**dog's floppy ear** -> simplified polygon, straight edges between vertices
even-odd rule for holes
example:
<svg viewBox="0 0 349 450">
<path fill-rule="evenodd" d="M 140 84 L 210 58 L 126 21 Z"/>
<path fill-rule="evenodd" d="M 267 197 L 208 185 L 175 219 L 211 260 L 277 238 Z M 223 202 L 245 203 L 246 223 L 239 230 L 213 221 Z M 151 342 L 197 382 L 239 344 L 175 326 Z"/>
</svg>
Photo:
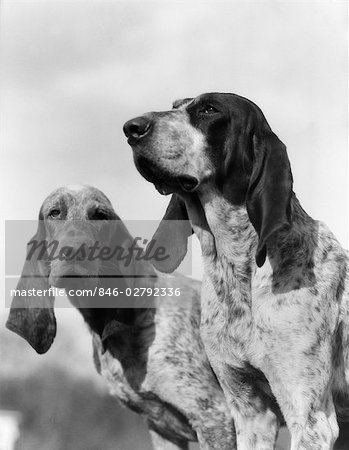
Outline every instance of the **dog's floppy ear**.
<svg viewBox="0 0 349 450">
<path fill-rule="evenodd" d="M 48 269 L 45 269 L 43 263 L 39 261 L 45 244 L 45 228 L 42 215 L 40 212 L 37 234 L 28 242 L 26 258 L 20 279 L 15 290 L 22 295 L 14 295 L 11 306 L 9 317 L 6 324 L 7 328 L 22 337 L 40 354 L 47 352 L 52 344 L 56 334 L 56 322 L 53 309 L 54 297 L 49 290 L 48 275 Z M 38 294 L 38 290 L 40 295 L 30 295 L 33 293 Z"/>
<path fill-rule="evenodd" d="M 144 277 L 144 282 L 147 283 L 146 278 L 156 274 L 153 269 L 147 262 L 136 256 L 137 252 L 141 251 L 141 247 L 137 244 L 137 240 L 133 238 L 123 221 L 116 215 L 117 219 L 113 221 L 111 232 L 112 230 L 111 243 L 111 249 L 121 249 L 132 257 L 120 257 L 116 256 L 111 259 L 111 271 L 110 275 L 123 275 L 125 279 L 119 278 L 117 281 L 120 287 L 120 291 L 128 287 L 134 287 L 137 278 Z"/>
<path fill-rule="evenodd" d="M 290 203 L 292 192 L 292 176 L 290 165 L 285 146 L 271 130 L 268 126 L 253 135 L 253 146 L 254 158 L 251 177 L 247 193 L 247 210 L 250 219 L 259 236 L 259 241 L 256 254 L 256 262 L 259 268 L 264 264 L 267 252 L 267 241 L 274 233 L 282 228 L 290 227 L 291 223 L 290 212 Z"/>
<path fill-rule="evenodd" d="M 173 194 L 164 216 L 152 239 L 148 247 L 151 245 L 154 256 L 156 251 L 162 248 L 164 256 L 157 258 L 155 255 L 151 261 L 155 268 L 162 272 L 171 273 L 177 268 L 184 258 L 187 252 L 187 240 L 192 235 L 193 231 L 189 221 L 188 215 L 185 203 L 177 194 Z"/>
</svg>

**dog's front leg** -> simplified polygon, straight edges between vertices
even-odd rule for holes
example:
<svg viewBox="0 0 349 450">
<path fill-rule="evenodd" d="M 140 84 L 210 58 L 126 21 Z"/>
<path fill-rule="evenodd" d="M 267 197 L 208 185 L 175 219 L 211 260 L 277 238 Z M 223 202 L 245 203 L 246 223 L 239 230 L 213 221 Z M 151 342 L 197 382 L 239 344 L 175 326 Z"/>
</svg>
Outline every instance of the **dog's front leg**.
<svg viewBox="0 0 349 450">
<path fill-rule="evenodd" d="M 219 360 L 215 355 L 210 355 L 210 361 L 220 383 L 230 408 L 235 423 L 237 447 L 238 450 L 274 450 L 279 428 L 279 420 L 274 407 L 263 392 L 259 390 L 257 386 L 253 385 L 247 374 L 239 369 L 234 368 Z"/>
<path fill-rule="evenodd" d="M 152 443 L 154 450 L 189 450 L 189 446 L 188 441 L 184 440 L 170 440 L 162 436 L 155 431 L 151 429 L 149 429 L 150 434 Z"/>
<path fill-rule="evenodd" d="M 307 348 L 302 342 L 301 352 L 297 346 L 297 336 L 301 335 L 301 329 L 291 337 L 287 342 L 293 352 L 288 352 L 289 357 L 285 358 L 286 352 L 280 351 L 277 357 L 273 356 L 272 370 L 265 370 L 266 377 L 283 413 L 291 434 L 291 450 L 332 450 L 339 431 L 331 389 L 331 365 L 332 361 L 331 346 L 331 340 L 323 338 L 318 350 L 312 343 L 311 336 L 308 334 L 309 343 Z M 283 341 L 284 337 L 280 332 L 279 342 Z M 290 361 L 293 362 L 291 371 Z"/>
<path fill-rule="evenodd" d="M 251 366 L 246 359 L 243 342 L 239 341 L 239 328 L 248 331 L 250 324 L 240 323 L 237 319 L 234 323 L 234 318 L 227 305 L 221 302 L 209 277 L 204 277 L 202 290 L 201 335 L 209 361 L 224 392 L 225 397 L 235 424 L 237 448 L 239 450 L 273 450 L 279 429 L 278 410 L 275 404 L 274 398 L 267 388 L 267 382 L 262 374 Z M 227 325 L 227 318 L 232 321 Z M 236 333 L 229 333 L 233 329 Z"/>
</svg>

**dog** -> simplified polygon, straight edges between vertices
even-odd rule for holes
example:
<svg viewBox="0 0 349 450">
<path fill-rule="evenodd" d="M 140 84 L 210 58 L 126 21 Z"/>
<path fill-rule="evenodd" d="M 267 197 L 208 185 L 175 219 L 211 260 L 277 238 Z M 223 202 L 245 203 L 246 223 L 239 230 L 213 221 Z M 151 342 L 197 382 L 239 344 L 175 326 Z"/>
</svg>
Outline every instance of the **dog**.
<svg viewBox="0 0 349 450">
<path fill-rule="evenodd" d="M 338 424 L 349 420 L 349 285 L 348 256 L 326 225 L 311 218 L 302 208 L 293 191 L 293 180 L 286 147 L 273 132 L 260 108 L 248 99 L 234 94 L 209 93 L 175 102 L 172 110 L 148 113 L 124 123 L 124 132 L 132 149 L 135 165 L 143 177 L 154 185 L 161 194 L 173 194 L 163 221 L 154 235 L 156 243 L 176 249 L 169 261 L 155 263 L 162 272 L 171 272 L 179 265 L 185 254 L 188 233 L 167 233 L 168 219 L 190 220 L 191 225 L 200 242 L 204 267 L 202 290 L 201 335 L 211 364 L 223 389 L 234 419 L 239 450 L 273 450 L 279 426 L 279 407 L 291 432 L 291 450 L 331 450 L 338 435 Z"/>
<path fill-rule="evenodd" d="M 56 333 L 52 287 L 64 288 L 72 304 L 80 311 L 92 334 L 94 359 L 97 370 L 107 382 L 111 393 L 127 407 L 146 418 L 155 450 L 187 450 L 190 441 L 198 441 L 202 449 L 230 450 L 236 448 L 234 426 L 224 395 L 210 366 L 199 334 L 200 314 L 200 283 L 181 274 L 163 275 L 154 268 L 149 260 L 133 258 L 126 263 L 124 257 L 108 259 L 83 257 L 83 252 L 98 242 L 127 251 L 132 247 L 134 240 L 104 194 L 96 188 L 83 185 L 57 189 L 46 198 L 41 208 L 37 233 L 28 244 L 27 256 L 17 290 L 25 294 L 30 288 L 39 291 L 36 297 L 14 296 L 6 328 L 25 338 L 38 353 L 46 353 L 52 344 Z M 162 293 L 157 304 L 148 297 L 140 299 L 140 303 L 132 303 L 140 291 L 146 288 L 156 297 L 155 291 Z M 91 288 L 98 286 L 98 293 L 93 299 L 81 297 L 77 289 Z M 48 258 L 53 243 L 59 243 L 52 258 Z M 110 300 L 103 295 L 109 290 L 115 294 Z M 132 295 L 119 300 L 127 288 Z M 40 257 L 41 246 L 45 242 L 45 257 Z M 180 298 L 170 294 L 176 289 L 180 290 Z M 36 246 L 33 253 L 33 242 Z"/>
</svg>

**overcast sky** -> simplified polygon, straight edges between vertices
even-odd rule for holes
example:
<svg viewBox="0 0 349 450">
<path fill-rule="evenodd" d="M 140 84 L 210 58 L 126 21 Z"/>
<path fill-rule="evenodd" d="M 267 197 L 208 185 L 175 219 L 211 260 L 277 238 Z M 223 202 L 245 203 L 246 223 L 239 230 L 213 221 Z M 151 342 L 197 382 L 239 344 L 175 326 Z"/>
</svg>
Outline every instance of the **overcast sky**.
<svg viewBox="0 0 349 450">
<path fill-rule="evenodd" d="M 78 183 L 94 185 L 104 191 L 111 199 L 118 213 L 125 219 L 160 219 L 168 201 L 138 174 L 133 164 L 131 151 L 122 132 L 122 125 L 128 119 L 147 111 L 169 108 L 174 99 L 212 91 L 234 92 L 249 98 L 261 107 L 273 129 L 287 146 L 295 181 L 295 190 L 305 209 L 314 217 L 325 220 L 344 246 L 348 247 L 347 50 L 346 2 L 176 2 L 49 2 L 21 2 L 3 0 L 1 7 L 1 124 L 2 174 L 2 215 L 8 219 L 35 219 L 43 199 L 58 186 Z M 196 250 L 196 276 L 201 274 L 200 259 Z"/>
<path fill-rule="evenodd" d="M 0 123 L 2 216 L 7 219 L 35 219 L 44 198 L 54 189 L 62 185 L 82 183 L 96 186 L 108 195 L 120 216 L 125 219 L 160 219 L 168 201 L 138 174 L 133 165 L 132 154 L 121 130 L 125 121 L 143 112 L 170 108 L 173 100 L 210 91 L 234 92 L 249 98 L 261 107 L 273 129 L 287 146 L 293 170 L 295 190 L 304 207 L 313 217 L 324 220 L 348 249 L 347 56 L 347 4 L 341 1 L 323 2 L 193 2 L 122 2 L 52 1 L 22 2 L 2 0 L 0 18 L 1 108 Z M 67 327 L 74 330 L 74 345 L 79 345 L 81 357 L 91 366 L 90 337 L 79 314 L 67 309 L 57 309 L 58 334 L 48 358 L 60 362 L 60 345 L 65 342 Z M 199 245 L 196 240 L 194 247 L 193 275 L 200 278 L 202 273 Z M 1 328 L 9 310 L 0 308 Z M 47 355 L 36 360 L 44 368 Z M 78 371 L 81 364 L 70 364 L 71 371 Z M 4 273 L 3 258 L 0 258 L 0 271 Z M 11 333 L 13 341 L 22 339 Z"/>
</svg>

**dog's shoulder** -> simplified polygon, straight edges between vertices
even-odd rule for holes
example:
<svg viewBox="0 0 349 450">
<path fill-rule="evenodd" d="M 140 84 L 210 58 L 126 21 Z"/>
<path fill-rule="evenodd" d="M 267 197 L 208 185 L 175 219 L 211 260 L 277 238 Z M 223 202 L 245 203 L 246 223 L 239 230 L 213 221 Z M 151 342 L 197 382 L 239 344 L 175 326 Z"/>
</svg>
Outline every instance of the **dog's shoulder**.
<svg viewBox="0 0 349 450">
<path fill-rule="evenodd" d="M 348 291 L 349 285 L 348 280 L 349 262 L 348 253 L 341 245 L 328 226 L 324 223 L 319 221 L 317 224 L 316 246 L 314 252 L 312 263 L 316 282 L 315 286 L 319 289 L 319 294 L 328 296 L 330 292 L 340 304 L 345 294 L 348 298 Z"/>
</svg>

